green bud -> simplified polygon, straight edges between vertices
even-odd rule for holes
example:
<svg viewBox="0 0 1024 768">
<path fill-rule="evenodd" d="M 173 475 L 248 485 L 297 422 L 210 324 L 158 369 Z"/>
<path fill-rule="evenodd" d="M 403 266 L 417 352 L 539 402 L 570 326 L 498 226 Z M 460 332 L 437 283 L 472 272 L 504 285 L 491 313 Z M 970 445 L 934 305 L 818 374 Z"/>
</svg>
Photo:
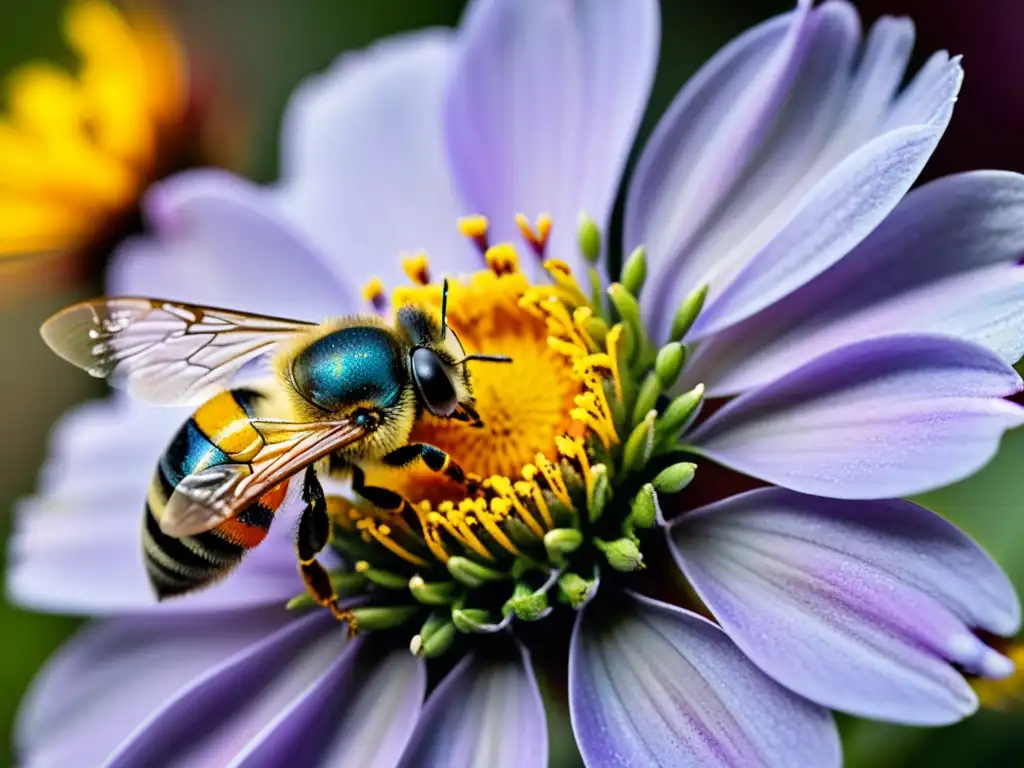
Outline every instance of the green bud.
<svg viewBox="0 0 1024 768">
<path fill-rule="evenodd" d="M 655 371 L 660 382 L 662 390 L 668 390 L 674 385 L 682 370 L 686 357 L 686 349 L 678 342 L 669 342 L 658 351 L 655 363 Z"/>
<path fill-rule="evenodd" d="M 409 581 L 407 577 L 388 571 L 381 569 L 373 568 L 366 560 L 360 560 L 355 565 L 355 570 L 370 582 L 384 589 L 399 590 L 405 590 L 408 586 Z"/>
<path fill-rule="evenodd" d="M 444 617 L 442 621 L 428 630 L 428 626 L 433 620 L 432 616 L 418 634 L 413 637 L 410 642 L 410 651 L 416 656 L 423 658 L 435 658 L 446 652 L 450 647 L 455 637 L 456 630 L 453 622 Z"/>
<path fill-rule="evenodd" d="M 645 247 L 639 245 L 628 258 L 623 266 L 621 280 L 624 288 L 631 294 L 635 296 L 639 295 L 646 279 L 647 271 Z"/>
<path fill-rule="evenodd" d="M 593 264 L 597 263 L 601 254 L 601 232 L 596 222 L 585 212 L 581 212 L 578 217 L 578 225 L 577 234 L 578 246 L 581 254 L 588 263 Z"/>
<path fill-rule="evenodd" d="M 463 633 L 470 633 L 490 631 L 493 626 L 492 617 L 488 611 L 480 609 L 458 608 L 453 608 L 451 612 L 451 618 L 457 630 Z"/>
<path fill-rule="evenodd" d="M 628 473 L 643 469 L 653 453 L 656 412 L 652 410 L 647 413 L 643 420 L 633 430 L 626 442 L 623 453 L 623 470 Z"/>
<path fill-rule="evenodd" d="M 528 585 L 524 583 L 517 583 L 512 596 L 506 602 L 503 607 L 503 614 L 514 613 L 517 618 L 524 621 L 536 621 L 542 618 L 547 614 L 549 607 L 547 594 L 543 591 L 535 591 Z"/>
<path fill-rule="evenodd" d="M 656 499 L 655 490 L 651 483 L 647 483 L 640 490 L 633 499 L 631 505 L 631 513 L 627 522 L 631 532 L 633 526 L 647 529 L 652 528 L 656 520 Z"/>
<path fill-rule="evenodd" d="M 546 533 L 543 540 L 549 558 L 555 562 L 561 561 L 566 555 L 576 551 L 583 542 L 583 536 L 580 531 L 572 528 L 557 528 Z"/>
<path fill-rule="evenodd" d="M 705 284 L 692 291 L 681 303 L 674 317 L 670 333 L 672 339 L 681 340 L 690 329 L 703 308 L 709 287 Z"/>
<path fill-rule="evenodd" d="M 408 588 L 413 597 L 419 602 L 426 605 L 447 605 L 453 602 L 459 586 L 457 582 L 450 581 L 429 583 L 424 581 L 421 576 L 416 575 L 408 580 Z"/>
<path fill-rule="evenodd" d="M 508 578 L 509 574 L 504 572 L 500 572 L 461 556 L 450 557 L 447 563 L 448 570 L 457 580 L 471 588 L 479 587 L 486 582 L 500 581 Z"/>
<path fill-rule="evenodd" d="M 596 579 L 584 579 L 576 573 L 569 572 L 562 575 L 558 580 L 559 599 L 575 609 L 582 608 L 592 597 L 598 586 Z"/>
<path fill-rule="evenodd" d="M 644 568 L 643 556 L 636 542 L 630 538 L 623 538 L 608 542 L 595 538 L 593 543 L 604 555 L 609 565 L 620 572 L 632 572 Z"/>
<path fill-rule="evenodd" d="M 348 597 L 362 593 L 366 586 L 367 580 L 362 574 L 355 572 L 344 571 L 330 573 L 330 580 L 335 593 L 340 597 Z M 317 605 L 316 601 L 307 592 L 294 597 L 286 603 L 286 610 L 301 610 L 311 608 Z"/>
<path fill-rule="evenodd" d="M 664 410 L 657 422 L 657 433 L 659 441 L 662 437 L 674 438 L 688 423 L 702 402 L 704 394 L 704 384 L 699 384 L 691 390 L 675 398 Z"/>
<path fill-rule="evenodd" d="M 597 522 L 611 498 L 613 492 L 607 470 L 604 464 L 596 464 L 591 467 L 591 488 L 588 500 L 588 515 L 590 522 Z"/>
<path fill-rule="evenodd" d="M 628 326 L 636 333 L 642 333 L 643 329 L 639 305 L 636 298 L 619 283 L 612 283 L 607 290 L 608 294 L 620 317 L 624 324 Z"/>
<path fill-rule="evenodd" d="M 663 387 L 659 376 L 654 372 L 649 372 L 638 390 L 633 410 L 631 423 L 635 425 L 643 421 L 648 412 L 655 408 Z"/>
<path fill-rule="evenodd" d="M 689 485 L 695 476 L 696 465 L 688 462 L 683 462 L 672 465 L 662 471 L 653 479 L 653 485 L 657 492 L 670 494 L 679 492 Z"/>
<path fill-rule="evenodd" d="M 379 631 L 393 628 L 404 624 L 422 611 L 421 606 L 414 605 L 410 606 L 377 606 L 357 607 L 352 610 L 361 631 Z"/>
</svg>

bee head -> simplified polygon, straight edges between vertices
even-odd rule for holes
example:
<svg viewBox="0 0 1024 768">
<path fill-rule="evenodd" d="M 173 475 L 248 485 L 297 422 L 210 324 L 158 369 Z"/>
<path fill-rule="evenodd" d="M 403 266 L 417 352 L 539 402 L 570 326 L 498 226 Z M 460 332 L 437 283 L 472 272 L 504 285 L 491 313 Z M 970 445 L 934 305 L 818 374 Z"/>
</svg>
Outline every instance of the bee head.
<svg viewBox="0 0 1024 768">
<path fill-rule="evenodd" d="M 490 355 L 467 355 L 459 337 L 446 323 L 448 283 L 446 279 L 443 287 L 440 325 L 425 309 L 411 306 L 402 307 L 397 314 L 398 325 L 406 332 L 412 342 L 412 347 L 409 353 L 409 369 L 418 399 L 429 412 L 436 416 L 472 422 L 480 426 L 480 420 L 474 408 L 474 399 L 467 365 L 469 361 L 511 362 L 510 358 Z"/>
</svg>

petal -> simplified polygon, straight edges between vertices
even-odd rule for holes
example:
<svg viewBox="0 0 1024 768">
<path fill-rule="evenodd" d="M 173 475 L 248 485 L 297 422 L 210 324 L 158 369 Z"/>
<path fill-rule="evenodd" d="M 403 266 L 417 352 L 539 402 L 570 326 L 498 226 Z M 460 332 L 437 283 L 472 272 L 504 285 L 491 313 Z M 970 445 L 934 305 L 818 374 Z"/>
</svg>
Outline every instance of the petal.
<svg viewBox="0 0 1024 768">
<path fill-rule="evenodd" d="M 350 765 L 362 768 L 390 768 L 397 764 L 418 720 L 426 688 L 426 665 L 403 648 L 382 653 L 375 650 L 370 640 L 357 640 L 325 671 L 324 676 L 260 733 L 231 765 L 252 767 L 293 764 L 330 766 Z"/>
<path fill-rule="evenodd" d="M 460 49 L 453 73 L 446 108 L 447 144 L 457 185 L 470 209 L 490 217 L 493 240 L 519 240 L 513 217 L 520 212 L 532 218 L 542 213 L 551 214 L 554 224 L 548 254 L 582 267 L 575 241 L 577 214 L 584 210 L 606 229 L 624 164 L 648 96 L 656 63 L 660 25 L 658 4 L 653 0 L 575 2 L 568 0 L 480 0 L 472 6 L 460 31 Z"/>
<path fill-rule="evenodd" d="M 681 92 L 642 157 L 627 201 L 626 246 L 647 243 L 654 294 L 646 302 L 649 323 L 663 333 L 679 301 L 699 284 L 710 284 L 708 304 L 692 330 L 693 338 L 710 335 L 770 305 L 835 263 L 886 217 L 915 179 L 947 125 L 961 80 L 959 62 L 937 53 L 900 94 L 896 95 L 913 42 L 913 28 L 906 20 L 882 19 L 872 29 L 860 57 L 856 57 L 860 33 L 856 11 L 846 2 L 830 2 L 808 12 L 803 3 L 796 11 L 755 28 L 724 49 Z"/>
<path fill-rule="evenodd" d="M 319 320 L 353 311 L 356 291 L 339 282 L 309 239 L 284 218 L 267 191 L 223 171 L 203 170 L 183 173 L 152 188 L 146 201 L 148 217 L 157 230 L 155 236 L 128 241 L 118 252 L 110 268 L 108 289 L 112 294 L 150 296 L 306 320 Z"/>
<path fill-rule="evenodd" d="M 277 195 L 289 215 L 329 255 L 331 267 L 350 284 L 359 286 L 372 275 L 380 276 L 389 288 L 406 283 L 399 254 L 426 249 L 437 272 L 448 273 L 472 270 L 483 264 L 477 252 L 458 234 L 457 219 L 462 213 L 446 163 L 443 139 L 443 93 L 451 70 L 452 36 L 448 31 L 434 30 L 386 40 L 361 53 L 343 55 L 327 72 L 305 82 L 293 96 L 284 120 L 282 158 L 283 172 Z"/>
<path fill-rule="evenodd" d="M 841 758 L 837 731 L 828 712 L 784 688 L 756 668 L 717 626 L 690 612 L 638 596 L 611 613 L 587 608 L 577 621 L 572 638 L 569 675 L 571 717 L 577 741 L 587 766 L 736 766 L 840 766 Z"/>
<path fill-rule="evenodd" d="M 840 262 L 774 306 L 706 341 L 687 364 L 686 383 L 704 382 L 712 395 L 734 394 L 779 377 L 820 354 L 860 340 L 896 333 L 939 332 L 981 343 L 1012 364 L 1024 354 L 1024 271 L 1016 267 L 1024 249 L 1024 175 L 988 170 L 946 177 L 913 191 L 874 232 Z"/>
<path fill-rule="evenodd" d="M 975 637 L 974 627 L 1002 635 L 1012 635 L 1020 626 L 1020 606 L 1010 580 L 976 543 L 936 514 L 903 500 L 843 501 L 806 496 L 780 489 L 760 489 L 681 516 L 669 532 L 675 555 L 690 582 L 732 639 L 756 665 L 790 689 L 825 706 L 869 718 L 928 725 L 951 723 L 976 710 L 976 697 L 951 662 L 976 673 L 1003 676 L 1012 671 L 1012 663 Z"/>
<path fill-rule="evenodd" d="M 545 765 L 547 758 L 547 729 L 542 699 L 525 648 L 517 656 L 485 658 L 481 653 L 474 653 L 461 660 L 430 697 L 401 764 L 404 768 L 434 766 L 448 768 L 483 766 L 490 768 L 507 768 Z"/>
<path fill-rule="evenodd" d="M 102 614 L 142 610 L 176 611 L 217 610 L 283 602 L 304 590 L 295 562 L 292 527 L 297 509 L 294 503 L 284 505 L 266 540 L 224 582 L 190 596 L 158 605 L 142 565 L 140 529 L 146 493 L 160 454 L 185 416 L 180 410 L 143 406 L 122 395 L 73 410 L 56 428 L 39 495 L 18 502 L 15 529 L 9 545 L 7 588 L 10 600 L 36 609 L 78 614 Z"/>
<path fill-rule="evenodd" d="M 719 410 L 688 439 L 697 450 L 731 469 L 796 491 L 838 498 L 884 498 L 910 495 L 939 487 L 968 476 L 992 459 L 1003 431 L 1024 423 L 1024 409 L 1001 399 L 1021 389 L 1020 376 L 985 348 L 947 337 L 907 335 L 861 342 L 821 357 L 770 384 L 740 396 Z"/>
<path fill-rule="evenodd" d="M 121 618 L 88 626 L 69 641 L 37 677 L 24 700 L 16 727 L 15 738 L 20 764 L 56 768 L 99 765 L 155 710 L 182 688 L 269 636 L 280 665 L 296 647 L 288 641 L 294 634 L 290 616 L 280 609 L 235 613 L 229 621 L 212 621 L 204 617 L 143 617 Z M 229 687 L 246 681 L 223 680 Z"/>
</svg>

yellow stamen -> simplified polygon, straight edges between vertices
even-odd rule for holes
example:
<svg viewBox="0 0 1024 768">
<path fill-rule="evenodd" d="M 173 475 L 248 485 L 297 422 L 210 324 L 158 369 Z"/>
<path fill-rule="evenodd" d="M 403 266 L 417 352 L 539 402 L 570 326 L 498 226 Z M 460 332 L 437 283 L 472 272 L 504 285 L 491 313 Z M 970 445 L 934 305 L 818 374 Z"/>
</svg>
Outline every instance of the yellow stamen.
<svg viewBox="0 0 1024 768">
<path fill-rule="evenodd" d="M 549 214 L 543 213 L 538 216 L 534 227 L 531 227 L 529 220 L 525 214 L 519 212 L 515 217 L 516 223 L 524 239 L 528 242 L 532 249 L 538 256 L 543 257 L 552 230 L 552 220 Z"/>
<path fill-rule="evenodd" d="M 377 276 L 370 278 L 363 286 L 361 293 L 363 300 L 376 308 L 380 308 L 386 305 L 386 298 L 383 281 Z"/>
<path fill-rule="evenodd" d="M 500 276 L 514 273 L 518 271 L 518 254 L 514 246 L 509 243 L 500 243 L 488 248 L 485 253 L 485 260 L 487 265 L 495 275 Z"/>
<path fill-rule="evenodd" d="M 473 215 L 460 218 L 457 223 L 459 231 L 463 236 L 473 241 L 482 254 L 488 250 L 488 239 L 489 223 L 487 217 L 482 215 Z"/>
<path fill-rule="evenodd" d="M 427 255 L 423 250 L 411 256 L 402 257 L 402 268 L 405 273 L 413 283 L 423 286 L 429 284 L 430 280 L 429 264 Z"/>
<path fill-rule="evenodd" d="M 378 526 L 375 520 L 368 518 L 362 518 L 357 523 L 358 528 L 387 549 L 406 561 L 419 566 L 424 566 L 428 563 L 422 558 L 414 554 L 398 543 L 391 536 L 391 530 L 389 526 L 382 524 Z"/>
</svg>

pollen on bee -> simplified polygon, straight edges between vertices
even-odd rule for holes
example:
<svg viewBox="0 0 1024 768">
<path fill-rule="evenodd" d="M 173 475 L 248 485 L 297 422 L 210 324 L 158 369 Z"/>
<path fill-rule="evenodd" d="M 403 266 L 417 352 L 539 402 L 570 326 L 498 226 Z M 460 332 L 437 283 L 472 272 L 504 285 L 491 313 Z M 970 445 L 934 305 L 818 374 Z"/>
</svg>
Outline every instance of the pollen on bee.
<svg viewBox="0 0 1024 768">
<path fill-rule="evenodd" d="M 518 212 L 515 217 L 516 223 L 523 237 L 537 256 L 543 258 L 552 229 L 552 217 L 544 212 L 538 216 L 532 227 L 526 215 Z"/>
<path fill-rule="evenodd" d="M 485 259 L 488 266 L 495 275 L 500 276 L 517 272 L 519 263 L 518 254 L 514 246 L 510 243 L 499 243 L 487 249 L 485 253 Z"/>
<path fill-rule="evenodd" d="M 379 277 L 371 277 L 364 285 L 361 292 L 363 300 L 371 304 L 376 311 L 381 312 L 385 310 L 387 305 L 387 300 L 383 282 Z"/>
<path fill-rule="evenodd" d="M 489 226 L 489 222 L 486 216 L 480 215 L 472 215 L 459 218 L 457 225 L 460 232 L 463 236 L 473 241 L 482 254 L 488 250 L 489 245 L 488 236 Z"/>
<path fill-rule="evenodd" d="M 404 272 L 414 284 L 425 286 L 430 283 L 429 261 L 426 252 L 420 251 L 410 256 L 406 256 L 402 257 L 401 264 Z"/>
</svg>

